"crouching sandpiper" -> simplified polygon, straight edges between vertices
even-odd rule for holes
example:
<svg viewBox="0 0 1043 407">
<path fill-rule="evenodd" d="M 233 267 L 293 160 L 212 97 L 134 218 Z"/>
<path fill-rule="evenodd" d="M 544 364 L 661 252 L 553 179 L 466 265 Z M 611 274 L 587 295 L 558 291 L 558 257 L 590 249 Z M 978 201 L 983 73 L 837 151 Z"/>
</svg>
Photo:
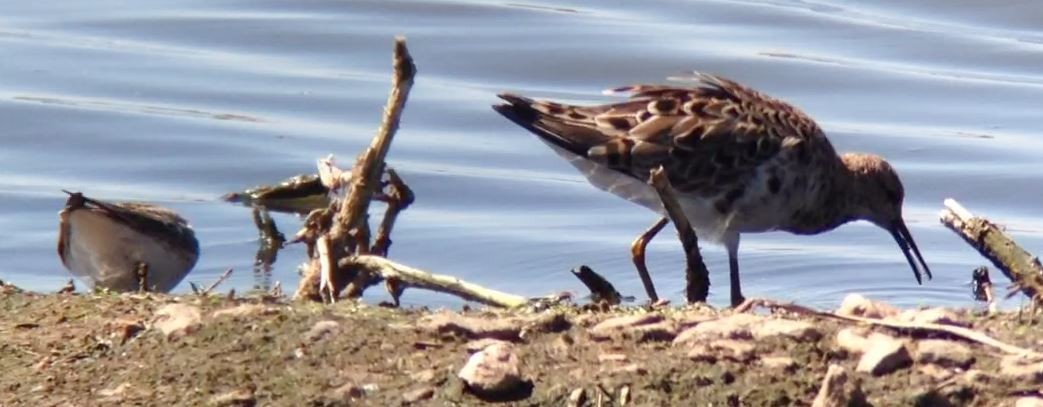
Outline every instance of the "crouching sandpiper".
<svg viewBox="0 0 1043 407">
<path fill-rule="evenodd" d="M 148 204 L 125 202 L 112 203 L 89 198 L 78 192 L 66 192 L 70 196 L 59 215 L 60 227 L 57 251 L 62 262 L 71 274 L 86 281 L 93 288 L 105 288 L 117 291 L 135 291 L 141 289 L 166 293 L 175 287 L 197 262 L 200 247 L 192 229 L 182 217 L 168 209 Z"/>
</svg>

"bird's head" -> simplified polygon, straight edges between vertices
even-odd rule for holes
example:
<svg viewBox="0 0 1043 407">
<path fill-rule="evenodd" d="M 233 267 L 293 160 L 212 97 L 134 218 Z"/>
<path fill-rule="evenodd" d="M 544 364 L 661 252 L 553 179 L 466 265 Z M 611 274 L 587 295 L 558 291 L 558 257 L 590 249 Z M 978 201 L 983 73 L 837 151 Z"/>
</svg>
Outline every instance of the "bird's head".
<svg viewBox="0 0 1043 407">
<path fill-rule="evenodd" d="M 904 189 L 898 175 L 890 164 L 879 156 L 863 154 L 845 154 L 840 157 L 852 176 L 849 200 L 849 208 L 853 216 L 858 219 L 866 220 L 890 232 L 905 256 L 918 282 L 922 283 L 921 272 L 931 279 L 932 275 L 902 217 L 902 208 L 904 197 Z"/>
</svg>

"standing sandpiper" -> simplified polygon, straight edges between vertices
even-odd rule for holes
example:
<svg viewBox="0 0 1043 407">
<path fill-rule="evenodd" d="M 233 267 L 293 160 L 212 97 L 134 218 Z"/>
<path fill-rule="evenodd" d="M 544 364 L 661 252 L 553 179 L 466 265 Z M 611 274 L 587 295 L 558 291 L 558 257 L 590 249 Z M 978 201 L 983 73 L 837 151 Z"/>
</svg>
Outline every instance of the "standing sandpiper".
<svg viewBox="0 0 1043 407">
<path fill-rule="evenodd" d="M 88 198 L 79 193 L 66 192 L 69 196 L 64 208 L 59 214 L 60 228 L 57 250 L 62 262 L 72 274 L 86 280 L 93 287 L 122 291 L 135 291 L 141 289 L 167 293 L 176 286 L 195 264 L 199 254 L 199 246 L 192 229 L 183 218 L 170 210 L 149 204 L 123 202 L 110 203 Z"/>
<path fill-rule="evenodd" d="M 662 166 L 699 238 L 723 243 L 729 254 L 732 305 L 744 302 L 740 286 L 737 253 L 741 234 L 777 230 L 806 235 L 828 231 L 848 222 L 864 219 L 890 232 L 904 254 L 919 284 L 922 271 L 930 280 L 931 274 L 902 218 L 903 186 L 891 165 L 876 155 L 849 153 L 838 155 L 815 121 L 791 105 L 719 76 L 695 73 L 693 87 L 642 85 L 622 87 L 607 92 L 631 94 L 625 102 L 593 106 L 574 106 L 505 94 L 498 95 L 508 103 L 494 106 L 496 111 L 550 143 L 596 186 L 663 214 L 665 213 L 657 194 L 647 182 L 651 170 Z M 650 298 L 656 296 L 643 262 L 645 244 L 668 222 L 664 217 L 632 243 L 633 258 Z"/>
</svg>

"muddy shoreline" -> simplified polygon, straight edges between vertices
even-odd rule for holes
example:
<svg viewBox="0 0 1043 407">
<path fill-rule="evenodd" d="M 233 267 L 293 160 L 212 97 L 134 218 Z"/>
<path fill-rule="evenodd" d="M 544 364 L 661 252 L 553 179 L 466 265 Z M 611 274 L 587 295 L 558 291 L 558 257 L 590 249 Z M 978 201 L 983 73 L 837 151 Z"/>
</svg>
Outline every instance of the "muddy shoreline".
<svg viewBox="0 0 1043 407">
<path fill-rule="evenodd" d="M 867 326 L 839 320 L 763 312 L 740 314 L 696 306 L 653 310 L 630 307 L 596 311 L 567 307 L 530 311 L 394 309 L 345 301 L 331 306 L 272 297 L 180 296 L 149 294 L 37 294 L 5 289 L 0 295 L 4 318 L 0 318 L 0 405 L 403 405 L 469 405 L 498 401 L 513 405 L 680 405 L 810 405 L 818 397 L 827 371 L 834 364 L 847 373 L 840 397 L 863 397 L 871 405 L 1009 405 L 1036 392 L 1043 377 L 1043 364 L 1033 358 L 1016 356 L 986 345 L 944 335 Z M 911 318 L 932 314 L 937 322 L 962 325 L 1011 345 L 1031 349 L 1042 348 L 1043 335 L 1023 314 L 959 310 L 895 311 Z M 471 355 L 492 345 L 503 346 L 518 360 L 522 386 L 500 395 L 479 395 L 457 376 Z M 884 370 L 863 372 L 864 354 L 874 352 L 846 342 L 852 335 L 873 341 L 874 335 L 892 338 L 905 354 Z"/>
</svg>

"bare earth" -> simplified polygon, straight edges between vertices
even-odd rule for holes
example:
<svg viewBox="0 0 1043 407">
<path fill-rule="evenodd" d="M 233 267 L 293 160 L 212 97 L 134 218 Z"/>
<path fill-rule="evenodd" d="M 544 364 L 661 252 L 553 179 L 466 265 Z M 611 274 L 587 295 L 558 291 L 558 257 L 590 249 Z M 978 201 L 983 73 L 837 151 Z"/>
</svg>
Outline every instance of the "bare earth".
<svg viewBox="0 0 1043 407">
<path fill-rule="evenodd" d="M 840 365 L 848 372 L 848 386 L 858 386 L 872 405 L 1010 405 L 1040 389 L 1043 365 L 1030 365 L 1023 371 L 1000 369 L 1000 359 L 1009 354 L 980 344 L 935 334 L 930 335 L 969 349 L 971 354 L 932 362 L 918 350 L 926 335 L 883 328 L 859 328 L 857 323 L 824 318 L 785 315 L 785 320 L 805 323 L 802 330 L 771 334 L 760 328 L 783 318 L 762 312 L 749 318 L 763 318 L 747 329 L 723 334 L 733 340 L 702 336 L 674 345 L 677 334 L 730 314 L 705 308 L 687 307 L 653 311 L 629 307 L 600 312 L 564 308 L 509 314 L 480 311 L 458 313 L 392 309 L 346 302 L 331 306 L 274 299 L 122 294 L 37 294 L 0 289 L 0 405 L 400 405 L 404 404 L 471 405 L 497 400 L 510 405 L 810 405 L 817 396 L 830 363 Z M 524 384 L 505 394 L 477 396 L 457 375 L 471 353 L 490 343 L 475 341 L 482 336 L 507 340 L 520 361 Z M 851 327 L 865 335 L 871 329 L 902 341 L 911 359 L 888 373 L 855 372 L 861 355 L 837 345 L 837 331 Z M 1043 349 L 1041 331 L 1013 314 L 985 316 L 957 310 L 955 314 L 973 329 L 1010 344 L 1031 349 Z M 174 311 L 189 313 L 187 324 L 178 326 L 178 317 L 159 316 Z M 594 326 L 612 318 L 623 327 Z"/>
</svg>

